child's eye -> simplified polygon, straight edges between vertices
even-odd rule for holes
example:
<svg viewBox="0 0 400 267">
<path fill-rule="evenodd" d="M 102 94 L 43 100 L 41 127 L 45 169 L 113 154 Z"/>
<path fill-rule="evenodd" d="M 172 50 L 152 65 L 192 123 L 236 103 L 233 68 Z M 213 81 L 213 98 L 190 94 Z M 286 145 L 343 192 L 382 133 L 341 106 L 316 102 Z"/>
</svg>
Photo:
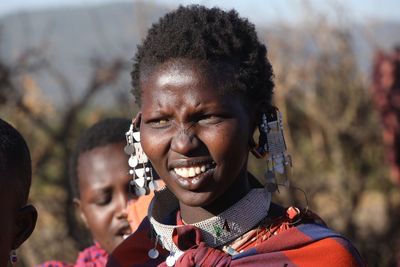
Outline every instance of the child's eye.
<svg viewBox="0 0 400 267">
<path fill-rule="evenodd" d="M 96 205 L 100 206 L 104 206 L 110 203 L 112 198 L 111 195 L 112 194 L 103 194 L 102 196 L 98 196 L 100 197 L 95 201 Z"/>
</svg>

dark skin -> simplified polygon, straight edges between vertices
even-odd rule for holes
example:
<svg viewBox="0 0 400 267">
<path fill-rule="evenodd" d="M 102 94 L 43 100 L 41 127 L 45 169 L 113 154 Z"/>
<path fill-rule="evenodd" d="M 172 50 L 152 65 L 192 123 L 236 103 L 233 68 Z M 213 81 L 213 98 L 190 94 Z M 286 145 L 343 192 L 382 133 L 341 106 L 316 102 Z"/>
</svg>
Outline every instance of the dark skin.
<svg viewBox="0 0 400 267">
<path fill-rule="evenodd" d="M 132 233 L 127 219 L 128 215 L 127 209 L 129 182 L 131 178 L 128 173 L 127 157 L 123 150 L 125 142 L 110 144 L 87 151 L 80 155 L 78 161 L 78 174 L 80 198 L 73 200 L 80 212 L 81 217 L 94 238 L 100 245 L 105 250 L 109 253 L 124 240 L 123 236 Z"/>
<path fill-rule="evenodd" d="M 14 177 L 11 179 L 9 174 L 0 173 L 0 196 L 3 198 L 0 202 L 0 213 L 4 219 L 0 220 L 0 266 L 7 266 L 7 262 L 9 262 L 9 255 L 11 250 L 16 249 L 31 235 L 35 227 L 37 219 L 37 210 L 31 205 L 20 205 L 25 200 L 18 199 L 19 194 L 15 194 L 18 189 L 15 189 L 16 185 L 13 179 L 19 179 Z"/>
<path fill-rule="evenodd" d="M 171 60 L 155 67 L 146 77 L 141 78 L 142 99 L 141 116 L 141 144 L 146 154 L 150 159 L 157 172 L 169 188 L 179 200 L 182 219 L 187 223 L 194 223 L 215 216 L 230 207 L 248 193 L 250 189 L 248 181 L 247 164 L 250 142 L 254 128 L 255 115 L 249 111 L 241 93 L 224 90 L 222 86 L 224 82 L 217 73 L 204 62 L 184 60 Z M 225 73 L 223 80 L 230 75 Z"/>
</svg>

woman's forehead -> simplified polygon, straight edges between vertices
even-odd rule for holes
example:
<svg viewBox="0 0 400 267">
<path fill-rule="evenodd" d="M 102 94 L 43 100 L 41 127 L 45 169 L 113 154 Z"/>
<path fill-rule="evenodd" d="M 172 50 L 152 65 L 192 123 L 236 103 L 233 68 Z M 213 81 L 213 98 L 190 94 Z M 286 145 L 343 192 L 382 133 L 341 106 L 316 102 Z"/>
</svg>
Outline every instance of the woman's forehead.
<svg viewBox="0 0 400 267">
<path fill-rule="evenodd" d="M 156 82 L 157 86 L 166 86 L 168 85 L 175 86 L 192 83 L 193 81 L 193 77 L 196 73 L 191 69 L 186 69 L 182 68 L 178 69 L 176 68 L 173 68 L 169 69 L 165 69 L 162 71 L 158 72 L 158 74 L 156 78 Z"/>
<path fill-rule="evenodd" d="M 141 83 L 145 82 L 148 78 L 160 75 L 161 74 L 164 76 L 164 82 L 166 78 L 170 79 L 173 77 L 177 80 L 187 79 L 189 75 L 198 74 L 196 75 L 201 75 L 205 78 L 210 81 L 217 82 L 222 79 L 226 80 L 229 79 L 235 79 L 235 66 L 227 62 L 223 61 L 210 61 L 198 59 L 189 59 L 177 58 L 175 59 L 171 59 L 161 63 L 148 67 L 144 68 L 141 73 Z"/>
</svg>

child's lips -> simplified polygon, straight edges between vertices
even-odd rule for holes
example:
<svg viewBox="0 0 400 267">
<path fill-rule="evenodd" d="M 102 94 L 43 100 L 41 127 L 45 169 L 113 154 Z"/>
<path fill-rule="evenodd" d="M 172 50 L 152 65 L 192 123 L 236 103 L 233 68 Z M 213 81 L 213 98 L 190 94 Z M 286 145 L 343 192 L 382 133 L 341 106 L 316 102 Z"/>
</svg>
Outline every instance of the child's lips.
<svg viewBox="0 0 400 267">
<path fill-rule="evenodd" d="M 132 233 L 132 231 L 129 224 L 127 224 L 119 228 L 118 232 L 117 230 L 117 235 L 120 236 L 122 236 L 124 239 Z"/>
</svg>

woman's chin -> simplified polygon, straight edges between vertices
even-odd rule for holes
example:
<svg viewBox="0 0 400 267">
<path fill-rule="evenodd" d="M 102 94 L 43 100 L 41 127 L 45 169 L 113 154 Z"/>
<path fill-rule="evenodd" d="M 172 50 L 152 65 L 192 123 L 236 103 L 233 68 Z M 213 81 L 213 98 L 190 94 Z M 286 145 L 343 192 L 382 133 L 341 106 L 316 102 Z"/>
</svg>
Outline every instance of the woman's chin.
<svg viewBox="0 0 400 267">
<path fill-rule="evenodd" d="M 174 193 L 178 199 L 180 203 L 190 207 L 204 207 L 210 204 L 214 199 L 212 192 L 202 192 L 186 191 L 184 192 L 178 192 Z"/>
</svg>

